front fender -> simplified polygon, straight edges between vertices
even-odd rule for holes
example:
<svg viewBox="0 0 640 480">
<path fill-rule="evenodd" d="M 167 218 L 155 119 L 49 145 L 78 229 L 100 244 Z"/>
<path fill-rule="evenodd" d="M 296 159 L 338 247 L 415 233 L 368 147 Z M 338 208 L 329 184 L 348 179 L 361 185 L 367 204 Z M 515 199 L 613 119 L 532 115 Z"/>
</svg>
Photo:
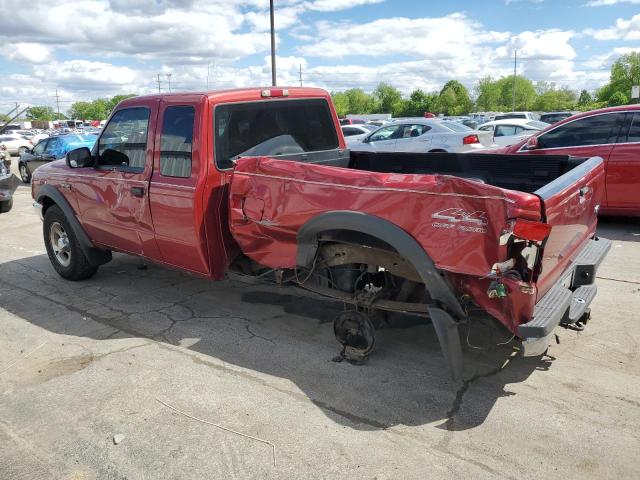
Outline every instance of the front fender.
<svg viewBox="0 0 640 480">
<path fill-rule="evenodd" d="M 75 236 L 78 240 L 83 251 L 89 262 L 93 266 L 100 266 L 110 261 L 112 257 L 111 252 L 96 248 L 93 244 L 86 232 L 78 220 L 72 208 L 64 196 L 52 185 L 45 184 L 39 187 L 34 197 L 37 202 L 43 206 L 43 216 L 46 212 L 46 209 L 55 204 L 61 209 L 74 232 Z"/>
</svg>

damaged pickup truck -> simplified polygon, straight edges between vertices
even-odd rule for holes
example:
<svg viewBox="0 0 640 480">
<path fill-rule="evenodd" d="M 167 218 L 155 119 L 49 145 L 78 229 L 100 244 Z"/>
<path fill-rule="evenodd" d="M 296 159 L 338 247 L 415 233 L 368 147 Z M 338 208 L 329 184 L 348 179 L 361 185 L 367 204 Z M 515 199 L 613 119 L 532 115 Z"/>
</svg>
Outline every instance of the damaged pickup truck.
<svg viewBox="0 0 640 480">
<path fill-rule="evenodd" d="M 215 280 L 222 279 L 231 271 L 272 279 L 281 284 L 297 284 L 312 291 L 343 301 L 352 306 L 336 318 L 333 327 L 347 357 L 365 359 L 374 346 L 375 330 L 385 321 L 382 312 L 401 312 L 430 318 L 453 376 L 459 378 L 462 371 L 462 351 L 458 327 L 488 313 L 523 344 L 525 356 L 545 353 L 554 330 L 560 324 L 581 326 L 596 293 L 595 274 L 611 243 L 595 236 L 597 213 L 603 192 L 604 165 L 601 158 L 423 153 L 352 153 L 347 150 L 330 97 L 325 91 L 311 88 L 268 88 L 182 94 L 151 95 L 127 99 L 116 107 L 93 149 L 81 148 L 70 152 L 65 160 L 44 165 L 33 174 L 32 194 L 44 223 L 44 241 L 52 265 L 61 276 L 70 280 L 86 279 L 111 258 L 111 251 L 127 253 Z"/>
</svg>

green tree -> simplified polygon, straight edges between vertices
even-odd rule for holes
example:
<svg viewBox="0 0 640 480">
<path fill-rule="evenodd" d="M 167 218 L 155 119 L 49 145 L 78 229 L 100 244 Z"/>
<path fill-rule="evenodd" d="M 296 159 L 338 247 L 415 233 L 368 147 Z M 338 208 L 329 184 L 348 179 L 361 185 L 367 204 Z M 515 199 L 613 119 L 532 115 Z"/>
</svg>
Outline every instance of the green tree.
<svg viewBox="0 0 640 480">
<path fill-rule="evenodd" d="M 489 76 L 480 80 L 475 87 L 476 101 L 476 106 L 479 111 L 496 111 L 500 109 L 501 92 L 500 85 Z"/>
<path fill-rule="evenodd" d="M 44 106 L 36 106 L 32 107 L 29 107 L 26 112 L 26 118 L 30 120 L 50 121 L 56 119 L 56 114 L 52 107 Z"/>
<path fill-rule="evenodd" d="M 532 82 L 528 79 L 522 76 L 516 76 L 514 81 L 514 75 L 502 78 L 497 82 L 500 89 L 500 106 L 499 110 L 507 111 L 511 111 L 513 107 L 513 95 L 514 83 L 516 92 L 515 111 L 525 111 L 531 109 L 536 98 L 536 91 Z"/>
<path fill-rule="evenodd" d="M 373 92 L 372 94 L 374 102 L 373 111 L 375 113 L 390 113 L 395 114 L 401 110 L 402 106 L 401 102 L 402 96 L 399 90 L 388 84 L 384 83 L 380 83 Z"/>
<path fill-rule="evenodd" d="M 615 91 L 609 98 L 607 104 L 607 106 L 616 106 L 625 105 L 630 102 L 629 101 L 628 97 L 623 93 L 620 91 Z"/>
<path fill-rule="evenodd" d="M 447 115 L 462 115 L 467 113 L 472 109 L 473 105 L 467 89 L 459 82 L 455 80 L 449 80 L 442 88 L 438 97 L 438 111 Z"/>
<path fill-rule="evenodd" d="M 579 97 L 578 102 L 577 101 L 579 107 L 583 107 L 587 106 L 592 103 L 593 100 L 591 95 L 590 95 L 588 91 L 583 89 L 580 93 Z"/>
<path fill-rule="evenodd" d="M 609 105 L 612 101 L 612 96 L 618 93 L 622 94 L 628 100 L 624 103 L 629 103 L 629 97 L 631 93 L 631 87 L 634 85 L 640 85 L 640 52 L 631 52 L 621 56 L 611 67 L 610 82 L 599 89 L 596 96 L 599 102 L 607 102 Z M 619 95 L 615 95 L 614 102 L 620 101 L 622 97 Z"/>
<path fill-rule="evenodd" d="M 349 113 L 349 101 L 347 97 L 344 92 L 332 92 L 331 95 L 332 99 L 336 112 L 339 117 L 343 117 Z"/>
<path fill-rule="evenodd" d="M 437 93 L 429 94 L 420 89 L 416 89 L 410 94 L 409 98 L 402 101 L 402 106 L 400 116 L 413 117 L 422 117 L 427 112 L 432 112 L 436 110 Z"/>
<path fill-rule="evenodd" d="M 548 111 L 571 110 L 575 107 L 577 99 L 576 92 L 566 87 L 564 87 L 558 90 L 552 84 L 551 88 L 544 91 L 537 96 L 531 109 L 541 111 Z"/>
</svg>

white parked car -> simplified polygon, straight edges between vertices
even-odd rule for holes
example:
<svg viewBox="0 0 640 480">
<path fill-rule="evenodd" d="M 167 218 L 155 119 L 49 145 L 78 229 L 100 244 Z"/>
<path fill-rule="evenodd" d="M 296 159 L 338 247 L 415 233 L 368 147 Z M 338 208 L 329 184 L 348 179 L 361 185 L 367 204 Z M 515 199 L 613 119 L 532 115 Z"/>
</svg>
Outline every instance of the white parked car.
<svg viewBox="0 0 640 480">
<path fill-rule="evenodd" d="M 395 121 L 376 130 L 362 138 L 352 137 L 346 137 L 347 146 L 354 151 L 399 152 L 444 152 L 457 153 L 470 152 L 492 146 L 491 133 L 474 130 L 459 123 L 432 118 L 408 118 Z"/>
<path fill-rule="evenodd" d="M 48 138 L 48 135 L 43 133 L 39 133 L 35 131 L 25 130 L 16 130 L 11 132 L 11 134 L 16 135 L 20 135 L 26 138 L 31 141 L 33 145 L 37 144 L 41 140 Z"/>
<path fill-rule="evenodd" d="M 0 144 L 4 144 L 7 148 L 7 152 L 11 155 L 21 155 L 31 149 L 33 145 L 31 141 L 24 137 L 20 135 L 14 134 L 2 134 L 0 137 Z"/>
<path fill-rule="evenodd" d="M 342 125 L 341 129 L 345 138 L 358 138 L 360 139 L 378 128 L 378 127 L 374 125 L 362 124 L 356 124 L 352 125 Z"/>
<path fill-rule="evenodd" d="M 539 120 L 539 114 L 533 112 L 523 111 L 518 112 L 511 112 L 496 114 L 493 120 L 517 119 L 532 120 Z"/>
<path fill-rule="evenodd" d="M 504 120 L 497 120 L 485 123 L 479 126 L 477 130 L 488 132 L 492 135 L 493 141 L 496 145 L 503 146 L 507 146 L 515 144 L 550 125 L 547 123 L 534 120 L 520 119 L 506 119 Z"/>
</svg>

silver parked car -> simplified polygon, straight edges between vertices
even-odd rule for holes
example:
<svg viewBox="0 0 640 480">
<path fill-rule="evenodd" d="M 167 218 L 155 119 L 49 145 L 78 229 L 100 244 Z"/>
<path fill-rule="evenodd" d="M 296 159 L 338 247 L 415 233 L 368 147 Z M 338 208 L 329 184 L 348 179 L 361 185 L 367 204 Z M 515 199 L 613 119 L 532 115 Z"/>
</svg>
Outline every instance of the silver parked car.
<svg viewBox="0 0 640 480">
<path fill-rule="evenodd" d="M 398 152 L 443 152 L 458 153 L 471 152 L 492 146 L 492 133 L 474 130 L 460 123 L 432 118 L 419 118 L 412 118 L 400 119 L 382 127 L 363 137 L 346 137 L 347 146 L 353 151 Z"/>
</svg>

